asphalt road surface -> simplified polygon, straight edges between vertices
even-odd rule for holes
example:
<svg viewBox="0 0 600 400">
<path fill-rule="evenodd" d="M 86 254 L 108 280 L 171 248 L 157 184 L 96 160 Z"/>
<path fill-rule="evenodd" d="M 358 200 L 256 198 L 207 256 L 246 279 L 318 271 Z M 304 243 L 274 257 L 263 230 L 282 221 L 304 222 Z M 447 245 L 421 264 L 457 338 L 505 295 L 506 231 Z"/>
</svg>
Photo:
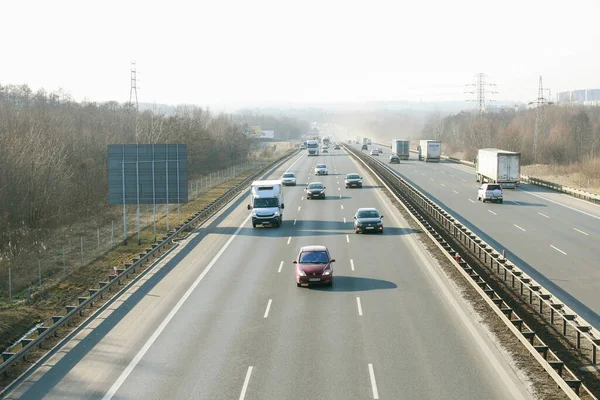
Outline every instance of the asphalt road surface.
<svg viewBox="0 0 600 400">
<path fill-rule="evenodd" d="M 365 177 L 363 189 L 344 189 L 344 175 L 353 171 L 365 176 L 365 171 L 342 150 L 317 157 L 297 156 L 272 173 L 271 178 L 277 178 L 289 168 L 298 175 L 298 186 L 284 188 L 284 225 L 279 228 L 252 228 L 245 194 L 162 260 L 155 269 L 101 315 L 10 394 L 7 398 L 90 399 L 399 399 L 501 399 L 530 397 L 526 388 L 441 273 L 407 224 L 392 208 L 375 181 Z M 301 245 L 326 244 L 335 260 L 333 288 L 296 287 L 293 261 Z M 352 216 L 358 207 L 376 207 L 384 215 L 385 233 L 359 236 L 352 231 Z M 306 200 L 304 184 L 320 180 L 326 187 L 326 200 Z M 330 175 L 315 178 L 313 169 L 316 162 L 328 164 Z"/>
<path fill-rule="evenodd" d="M 475 181 L 475 171 L 473 167 L 445 161 L 438 163 L 427 163 L 417 160 L 417 153 L 411 153 L 411 158 L 398 164 L 388 164 L 404 178 L 426 194 L 500 252 L 506 249 L 508 259 L 557 296 L 576 312 L 600 330 L 600 264 L 599 260 L 600 242 L 600 206 L 535 185 L 524 183 L 517 189 L 504 189 L 504 204 L 477 202 L 477 188 L 481 185 Z M 387 163 L 391 148 L 369 145 L 369 154 L 372 147 L 381 147 L 385 153 L 378 158 Z"/>
</svg>

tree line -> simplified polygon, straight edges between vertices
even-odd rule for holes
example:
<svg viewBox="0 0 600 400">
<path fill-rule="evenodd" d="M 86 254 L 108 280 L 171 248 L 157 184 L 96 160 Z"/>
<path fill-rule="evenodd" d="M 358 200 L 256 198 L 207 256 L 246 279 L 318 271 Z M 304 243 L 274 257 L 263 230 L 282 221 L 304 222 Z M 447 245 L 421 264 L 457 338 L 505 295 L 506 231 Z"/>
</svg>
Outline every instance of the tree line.
<svg viewBox="0 0 600 400">
<path fill-rule="evenodd" d="M 421 138 L 442 140 L 445 153 L 462 153 L 466 159 L 472 159 L 479 148 L 491 147 L 520 152 L 523 165 L 538 163 L 563 165 L 592 162 L 600 157 L 600 108 L 574 107 L 563 107 L 547 105 L 540 110 L 531 109 L 518 111 L 508 110 L 480 115 L 468 111 L 442 118 L 437 116 L 428 119 L 422 127 Z M 534 153 L 534 139 L 536 128 L 536 115 L 539 111 L 543 118 L 537 118 L 538 129 L 536 149 Z"/>
<path fill-rule="evenodd" d="M 0 250 L 10 242 L 11 232 L 14 242 L 15 232 L 63 224 L 66 220 L 107 210 L 107 145 L 112 144 L 138 143 L 142 144 L 187 143 L 190 177 L 244 162 L 248 158 L 251 144 L 243 130 L 243 117 L 222 114 L 213 115 L 205 109 L 189 106 L 181 106 L 168 114 L 149 110 L 137 111 L 131 104 L 76 102 L 61 93 L 33 92 L 28 86 L 0 85 L 0 222 L 3 228 L 0 232 Z M 287 127 L 288 121 L 284 120 L 280 124 Z M 295 131 L 291 130 L 287 135 L 294 135 Z"/>
</svg>

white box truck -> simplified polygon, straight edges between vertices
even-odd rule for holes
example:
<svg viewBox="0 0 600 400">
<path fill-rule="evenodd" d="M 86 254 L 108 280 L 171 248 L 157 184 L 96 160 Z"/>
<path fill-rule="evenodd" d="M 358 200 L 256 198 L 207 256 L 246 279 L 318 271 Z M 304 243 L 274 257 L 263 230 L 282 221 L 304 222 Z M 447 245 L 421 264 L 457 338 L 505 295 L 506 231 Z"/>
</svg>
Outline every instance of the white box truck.
<svg viewBox="0 0 600 400">
<path fill-rule="evenodd" d="M 408 160 L 409 156 L 409 149 L 410 143 L 408 140 L 404 140 L 394 139 L 392 142 L 391 150 L 392 154 L 396 155 L 402 160 Z"/>
<path fill-rule="evenodd" d="M 518 187 L 520 182 L 520 153 L 492 148 L 486 148 L 484 149 L 479 149 L 475 159 L 476 181 L 484 183 L 485 182 L 501 184 L 502 187 L 511 188 Z"/>
<path fill-rule="evenodd" d="M 264 180 L 260 181 L 254 181 L 251 186 L 251 204 L 248 204 L 248 209 L 251 210 L 252 225 L 255 229 L 259 225 L 266 225 L 276 227 L 281 226 L 283 219 L 283 212 L 284 206 L 282 184 L 281 180 Z"/>
<path fill-rule="evenodd" d="M 313 139 L 311 140 L 307 140 L 307 148 L 308 156 L 318 156 L 319 154 L 319 143 L 317 140 Z"/>
<path fill-rule="evenodd" d="M 441 154 L 441 141 L 433 140 L 420 140 L 417 150 L 418 150 L 418 159 L 427 162 L 439 162 Z"/>
</svg>

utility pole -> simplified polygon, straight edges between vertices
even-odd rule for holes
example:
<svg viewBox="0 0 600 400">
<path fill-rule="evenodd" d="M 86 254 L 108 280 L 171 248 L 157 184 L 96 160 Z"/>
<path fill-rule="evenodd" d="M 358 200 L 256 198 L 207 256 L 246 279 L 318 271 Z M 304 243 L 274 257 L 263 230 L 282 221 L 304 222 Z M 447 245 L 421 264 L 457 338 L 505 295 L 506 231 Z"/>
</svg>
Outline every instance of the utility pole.
<svg viewBox="0 0 600 400">
<path fill-rule="evenodd" d="M 486 100 L 487 94 L 498 94 L 498 92 L 488 89 L 496 86 L 495 84 L 486 82 L 487 75 L 484 73 L 479 73 L 475 75 L 476 82 L 465 85 L 474 89 L 463 93 L 468 94 L 476 95 L 476 98 L 467 100 L 468 101 L 476 101 L 479 114 L 481 118 L 486 110 L 486 101 L 495 101 L 490 99 Z"/>
<path fill-rule="evenodd" d="M 136 62 L 132 60 L 131 64 L 130 75 L 130 95 L 129 100 L 130 106 L 135 107 L 136 110 L 139 110 L 137 90 L 138 88 L 137 83 L 137 79 Z"/>
<path fill-rule="evenodd" d="M 537 163 L 537 149 L 538 135 L 541 130 L 543 136 L 545 136 L 544 105 L 550 105 L 554 103 L 547 100 L 544 96 L 544 91 L 549 90 L 543 88 L 542 79 L 540 75 L 539 80 L 538 96 L 536 100 L 528 103 L 528 105 L 535 105 L 536 109 L 536 116 L 534 133 L 533 148 L 533 153 L 534 163 Z"/>
</svg>

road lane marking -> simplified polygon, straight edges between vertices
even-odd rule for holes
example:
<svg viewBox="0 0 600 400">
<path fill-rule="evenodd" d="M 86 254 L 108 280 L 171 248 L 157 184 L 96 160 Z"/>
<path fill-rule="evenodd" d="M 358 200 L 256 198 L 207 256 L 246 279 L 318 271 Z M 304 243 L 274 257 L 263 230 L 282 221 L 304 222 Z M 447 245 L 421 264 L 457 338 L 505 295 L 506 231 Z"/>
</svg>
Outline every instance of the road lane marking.
<svg viewBox="0 0 600 400">
<path fill-rule="evenodd" d="M 374 399 L 379 399 L 378 391 L 374 373 L 374 371 L 373 367 L 371 363 L 369 363 L 368 366 L 371 383 L 373 396 Z"/>
<path fill-rule="evenodd" d="M 264 318 L 267 318 L 269 313 L 270 308 L 272 303 L 272 299 L 269 299 L 264 315 Z"/>
<path fill-rule="evenodd" d="M 253 366 L 250 366 L 247 371 L 247 372 L 243 385 L 242 390 L 240 395 L 239 400 L 244 400 L 248 386 L 250 378 L 253 368 Z"/>
<path fill-rule="evenodd" d="M 573 228 L 574 230 L 587 236 L 589 236 L 589 234 L 580 230 L 576 228 Z"/>
<path fill-rule="evenodd" d="M 119 376 L 115 382 L 104 396 L 102 400 L 111 400 L 127 378 L 157 339 L 175 315 L 183 305 L 204 278 L 216 263 L 245 225 L 247 224 L 252 215 L 248 215 L 241 225 L 237 229 L 202 272 L 196 279 L 161 323 L 158 327 L 152 334 L 125 369 Z M 247 377 L 249 380 L 249 373 Z"/>
<path fill-rule="evenodd" d="M 287 244 L 289 245 L 291 241 L 291 235 L 288 239 Z"/>
<path fill-rule="evenodd" d="M 526 230 L 519 226 L 515 224 L 513 224 L 514 226 L 523 231 L 527 231 Z"/>
<path fill-rule="evenodd" d="M 430 178 L 431 181 L 435 181 L 434 178 Z"/>
<path fill-rule="evenodd" d="M 301 207 L 300 205 L 298 208 L 298 211 L 300 211 Z"/>
<path fill-rule="evenodd" d="M 339 191 L 342 189 L 338 188 L 338 192 Z"/>
<path fill-rule="evenodd" d="M 357 304 L 359 316 L 362 316 L 363 315 L 362 310 L 361 302 L 360 297 L 356 297 Z"/>
<path fill-rule="evenodd" d="M 445 187 L 446 185 L 445 184 L 441 184 L 441 186 Z"/>
<path fill-rule="evenodd" d="M 550 218 L 550 217 L 544 214 L 538 212 L 538 214 L 546 218 Z"/>
<path fill-rule="evenodd" d="M 518 201 L 514 201 L 514 199 L 512 202 L 517 205 L 521 205 Z"/>
<path fill-rule="evenodd" d="M 455 194 L 459 194 L 457 191 L 453 190 L 453 191 Z"/>
<path fill-rule="evenodd" d="M 470 202 L 475 203 L 475 201 L 471 199 L 468 199 Z"/>
<path fill-rule="evenodd" d="M 575 211 L 591 217 L 600 220 L 600 216 L 594 215 L 578 209 L 553 200 L 547 198 L 530 192 L 519 189 L 516 189 L 520 191 L 542 199 Z"/>
<path fill-rule="evenodd" d="M 349 235 L 346 235 L 347 244 L 348 243 L 350 242 L 349 237 Z"/>
<path fill-rule="evenodd" d="M 278 269 L 278 273 L 280 273 L 282 269 L 284 262 L 285 261 L 281 261 Z"/>
<path fill-rule="evenodd" d="M 423 176 L 425 176 L 425 174 L 423 173 L 420 174 Z"/>
<path fill-rule="evenodd" d="M 456 178 L 456 176 L 451 174 L 450 175 L 451 177 Z"/>
<path fill-rule="evenodd" d="M 466 183 L 467 181 L 466 180 L 461 178 L 461 182 L 462 181 Z"/>
<path fill-rule="evenodd" d="M 353 259 L 350 259 L 351 269 L 353 272 L 355 269 Z"/>
<path fill-rule="evenodd" d="M 344 223 L 346 223 L 346 219 L 344 216 L 343 219 Z"/>
<path fill-rule="evenodd" d="M 565 255 L 567 255 L 567 253 L 552 245 L 549 246 L 556 250 Z"/>
<path fill-rule="evenodd" d="M 338 196 L 341 198 L 339 199 L 342 199 L 342 195 Z"/>
<path fill-rule="evenodd" d="M 342 204 L 341 207 L 342 211 L 344 208 Z"/>
<path fill-rule="evenodd" d="M 303 196 L 302 195 L 301 200 L 303 200 Z"/>
<path fill-rule="evenodd" d="M 496 215 L 498 215 L 496 213 L 490 210 L 487 211 L 493 214 Z"/>
<path fill-rule="evenodd" d="M 297 219 L 294 219 L 293 225 L 296 225 Z"/>
</svg>

